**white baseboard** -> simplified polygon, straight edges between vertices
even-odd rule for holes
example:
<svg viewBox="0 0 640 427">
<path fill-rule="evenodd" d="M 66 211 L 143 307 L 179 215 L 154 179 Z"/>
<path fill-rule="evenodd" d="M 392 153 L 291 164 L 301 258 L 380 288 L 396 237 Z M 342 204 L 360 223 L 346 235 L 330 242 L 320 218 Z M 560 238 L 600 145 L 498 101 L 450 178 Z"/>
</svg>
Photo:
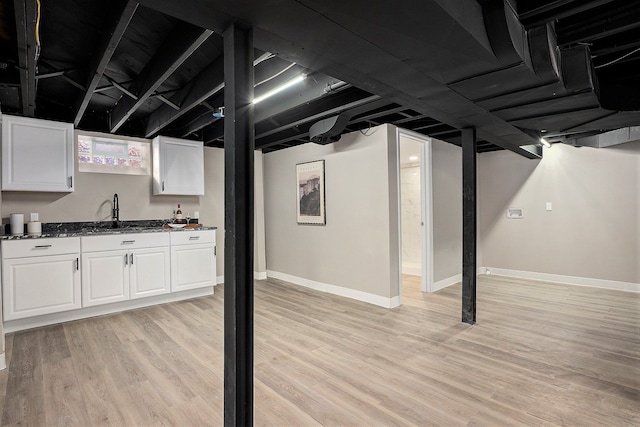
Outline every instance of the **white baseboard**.
<svg viewBox="0 0 640 427">
<path fill-rule="evenodd" d="M 625 282 L 572 276 L 533 272 L 489 267 L 484 267 L 486 274 L 492 274 L 502 276 L 521 278 L 535 280 L 574 285 L 633 292 L 640 292 L 640 283 Z"/>
<path fill-rule="evenodd" d="M 433 283 L 432 289 L 432 293 L 437 291 L 445 288 L 449 286 L 453 285 L 462 281 L 462 274 L 457 274 L 457 275 L 446 278 Z"/>
<path fill-rule="evenodd" d="M 169 302 L 173 302 L 188 299 L 214 294 L 214 287 L 206 287 L 199 289 L 189 290 L 150 297 L 92 307 L 88 307 L 75 310 L 32 317 L 4 322 L 4 333 L 7 333 L 70 321 L 120 312 L 122 311 L 146 307 Z"/>
<path fill-rule="evenodd" d="M 223 284 L 224 282 L 224 277 L 222 274 L 221 276 L 217 276 L 216 279 L 216 284 Z"/>
<path fill-rule="evenodd" d="M 267 270 L 267 276 L 273 278 L 285 281 L 297 285 L 323 292 L 345 297 L 368 303 L 386 308 L 391 308 L 399 306 L 400 300 L 398 296 L 390 298 L 352 289 L 324 283 L 279 272 Z"/>
</svg>

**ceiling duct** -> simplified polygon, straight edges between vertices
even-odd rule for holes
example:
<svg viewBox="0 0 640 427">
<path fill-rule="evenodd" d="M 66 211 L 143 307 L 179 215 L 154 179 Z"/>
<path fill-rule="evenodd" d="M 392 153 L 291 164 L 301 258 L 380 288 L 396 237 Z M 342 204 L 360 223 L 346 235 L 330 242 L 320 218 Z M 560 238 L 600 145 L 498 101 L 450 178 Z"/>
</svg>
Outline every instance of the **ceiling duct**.
<svg viewBox="0 0 640 427">
<path fill-rule="evenodd" d="M 604 148 L 623 144 L 640 140 L 640 126 L 628 127 L 596 135 L 578 138 L 568 139 L 563 142 L 566 144 L 578 147 L 583 147 Z"/>
<path fill-rule="evenodd" d="M 345 128 L 348 122 L 338 121 L 340 116 L 334 116 L 317 122 L 310 127 L 309 134 L 311 142 L 318 144 L 325 145 L 339 140 L 342 132 Z"/>
<path fill-rule="evenodd" d="M 343 112 L 336 116 L 327 118 L 313 124 L 309 129 L 309 135 L 311 142 L 318 144 L 325 145 L 339 140 L 342 133 L 351 120 L 355 116 L 363 114 L 385 106 L 390 102 L 382 99 L 377 100 Z"/>
</svg>

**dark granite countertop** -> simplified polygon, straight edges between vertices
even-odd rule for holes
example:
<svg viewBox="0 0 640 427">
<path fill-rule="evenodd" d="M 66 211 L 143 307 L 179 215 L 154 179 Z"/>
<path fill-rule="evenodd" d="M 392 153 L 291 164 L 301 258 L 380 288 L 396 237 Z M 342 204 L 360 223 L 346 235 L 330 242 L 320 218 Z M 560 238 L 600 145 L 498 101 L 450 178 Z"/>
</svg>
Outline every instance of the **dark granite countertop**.
<svg viewBox="0 0 640 427">
<path fill-rule="evenodd" d="M 172 222 L 169 220 L 137 220 L 133 221 L 119 221 L 116 229 L 111 221 L 89 222 L 44 223 L 42 223 L 42 234 L 38 236 L 23 234 L 25 235 L 12 235 L 7 233 L 8 230 L 5 227 L 5 234 L 0 234 L 0 240 L 8 240 L 31 239 L 57 237 L 69 237 L 99 235 L 139 233 L 172 232 L 193 231 L 216 230 L 217 227 L 204 226 L 186 229 L 182 228 L 174 228 L 166 229 L 163 226 Z"/>
</svg>

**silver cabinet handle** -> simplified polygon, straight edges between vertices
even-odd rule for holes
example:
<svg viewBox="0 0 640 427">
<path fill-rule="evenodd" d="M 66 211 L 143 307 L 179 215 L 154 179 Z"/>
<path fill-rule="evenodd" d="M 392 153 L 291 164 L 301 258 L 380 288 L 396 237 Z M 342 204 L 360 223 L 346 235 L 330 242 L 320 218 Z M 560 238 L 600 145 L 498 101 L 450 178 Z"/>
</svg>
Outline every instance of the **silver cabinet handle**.
<svg viewBox="0 0 640 427">
<path fill-rule="evenodd" d="M 135 240 L 124 240 L 123 239 L 122 244 L 131 244 L 135 243 Z"/>
<path fill-rule="evenodd" d="M 46 245 L 36 245 L 35 248 L 38 249 L 45 249 L 50 248 L 53 246 L 50 244 Z"/>
<path fill-rule="evenodd" d="M 189 240 L 199 240 L 200 238 L 200 236 L 191 236 L 190 235 Z"/>
<path fill-rule="evenodd" d="M 76 270 L 79 270 L 79 259 L 77 256 L 76 261 Z"/>
<path fill-rule="evenodd" d="M 132 254 L 131 252 L 130 257 L 130 265 L 133 265 L 134 263 L 133 259 L 134 260 L 133 252 Z"/>
<path fill-rule="evenodd" d="M 125 265 L 128 265 L 128 254 L 126 254 L 125 253 L 124 258 Z"/>
<path fill-rule="evenodd" d="M 73 176 L 69 176 L 69 188 L 73 188 Z"/>
<path fill-rule="evenodd" d="M 162 182 L 162 191 L 166 190 L 165 189 L 165 184 L 163 180 Z"/>
</svg>

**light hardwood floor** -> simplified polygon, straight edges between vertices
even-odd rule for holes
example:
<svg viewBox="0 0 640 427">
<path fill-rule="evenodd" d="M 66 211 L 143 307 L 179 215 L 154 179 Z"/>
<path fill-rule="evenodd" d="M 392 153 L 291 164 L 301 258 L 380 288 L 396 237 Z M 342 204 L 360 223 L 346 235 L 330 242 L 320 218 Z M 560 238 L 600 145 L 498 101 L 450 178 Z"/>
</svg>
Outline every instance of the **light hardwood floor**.
<svg viewBox="0 0 640 427">
<path fill-rule="evenodd" d="M 460 323 L 460 284 L 432 294 L 421 294 L 417 278 L 405 277 L 402 307 L 390 310 L 304 289 L 276 280 L 256 281 L 255 425 L 280 426 L 352 425 L 357 426 L 417 425 L 454 426 L 460 425 L 513 426 L 519 425 L 640 426 L 640 294 L 482 276 L 478 286 L 478 324 L 471 326 Z M 7 335 L 8 370 L 0 372 L 1 425 L 31 425 L 35 426 L 154 425 L 197 426 L 222 425 L 223 369 L 223 288 L 219 285 L 214 296 L 62 324 Z"/>
</svg>

